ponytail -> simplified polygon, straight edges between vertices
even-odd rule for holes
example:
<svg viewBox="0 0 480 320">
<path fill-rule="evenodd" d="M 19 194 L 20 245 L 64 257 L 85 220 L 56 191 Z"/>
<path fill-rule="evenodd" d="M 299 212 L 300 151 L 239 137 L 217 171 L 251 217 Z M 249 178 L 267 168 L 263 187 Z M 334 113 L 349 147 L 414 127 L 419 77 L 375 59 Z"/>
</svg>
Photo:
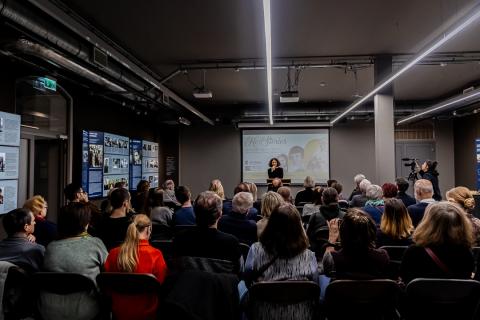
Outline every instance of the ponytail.
<svg viewBox="0 0 480 320">
<path fill-rule="evenodd" d="M 133 222 L 128 226 L 124 243 L 120 247 L 118 258 L 117 262 L 119 270 L 123 272 L 134 272 L 137 266 L 138 262 L 138 249 L 140 241 L 140 234 L 143 230 L 151 225 L 151 221 L 147 216 L 143 214 L 135 215 Z"/>
</svg>

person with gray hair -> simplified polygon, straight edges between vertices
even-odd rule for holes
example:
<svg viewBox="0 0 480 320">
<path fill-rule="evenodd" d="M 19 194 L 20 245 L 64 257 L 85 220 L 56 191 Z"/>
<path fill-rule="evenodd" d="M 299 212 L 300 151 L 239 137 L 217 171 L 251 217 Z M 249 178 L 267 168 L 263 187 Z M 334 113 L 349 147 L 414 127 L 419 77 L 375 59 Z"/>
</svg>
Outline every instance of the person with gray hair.
<svg viewBox="0 0 480 320">
<path fill-rule="evenodd" d="M 237 237 L 241 243 L 245 243 L 249 245 L 257 241 L 257 227 L 256 222 L 247 218 L 248 213 L 253 205 L 253 195 L 249 192 L 239 192 L 234 197 L 232 201 L 232 211 L 221 218 L 218 223 L 218 230 L 231 234 Z"/>
<path fill-rule="evenodd" d="M 181 205 L 176 198 L 175 193 L 175 184 L 173 180 L 169 179 L 164 182 L 163 187 L 164 191 L 163 195 L 164 199 L 164 203 L 171 203 L 175 205 L 176 206 L 181 206 Z"/>
<path fill-rule="evenodd" d="M 379 225 L 384 211 L 384 207 L 383 192 L 382 188 L 378 185 L 370 184 L 367 189 L 366 192 L 367 201 L 363 209 L 366 213 L 370 215 L 377 225 Z"/>
<path fill-rule="evenodd" d="M 352 201 L 354 196 L 363 194 L 362 193 L 362 191 L 360 189 L 360 183 L 365 179 L 366 179 L 365 175 L 361 174 L 357 174 L 354 178 L 355 187 L 348 199 L 348 201 Z"/>
<path fill-rule="evenodd" d="M 312 203 L 313 201 L 313 189 L 315 186 L 315 182 L 312 176 L 307 176 L 304 181 L 304 185 L 303 185 L 305 189 L 298 192 L 295 197 L 295 206 L 297 206 L 301 205 L 305 203 Z"/>
<path fill-rule="evenodd" d="M 437 202 L 433 198 L 434 191 L 432 183 L 428 180 L 424 179 L 420 179 L 415 182 L 414 187 L 414 195 L 417 202 L 416 204 L 408 206 L 407 209 L 412 220 L 414 227 L 418 225 L 423 218 L 426 208 L 429 204 Z"/>
<path fill-rule="evenodd" d="M 196 220 L 197 228 L 187 229 L 181 232 L 176 235 L 173 242 L 174 252 L 179 256 L 184 256 L 201 257 L 225 260 L 232 262 L 236 271 L 240 270 L 240 250 L 238 238 L 230 234 L 222 232 L 217 229 L 218 222 L 222 216 L 222 199 L 214 192 L 210 191 L 206 191 L 199 194 L 195 201 L 194 209 L 196 214 Z"/>
<path fill-rule="evenodd" d="M 359 184 L 359 189 L 361 192 L 361 194 L 358 194 L 354 196 L 350 202 L 350 207 L 356 207 L 361 208 L 365 206 L 365 204 L 368 200 L 366 196 L 366 192 L 371 183 L 368 179 L 363 179 Z"/>
</svg>

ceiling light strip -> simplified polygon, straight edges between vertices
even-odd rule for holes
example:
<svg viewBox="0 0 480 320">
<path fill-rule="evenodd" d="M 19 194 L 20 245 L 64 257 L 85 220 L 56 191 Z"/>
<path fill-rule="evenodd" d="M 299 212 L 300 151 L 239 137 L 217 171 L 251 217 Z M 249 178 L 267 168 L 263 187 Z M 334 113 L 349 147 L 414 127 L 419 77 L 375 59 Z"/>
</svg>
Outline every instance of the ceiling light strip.
<svg viewBox="0 0 480 320">
<path fill-rule="evenodd" d="M 444 33 L 432 44 L 421 51 L 402 67 L 397 71 L 393 73 L 385 80 L 381 82 L 371 91 L 362 98 L 355 102 L 343 112 L 331 121 L 331 125 L 333 125 L 374 95 L 384 88 L 389 85 L 397 78 L 434 51 L 461 32 L 472 23 L 480 17 L 480 5 L 476 5 L 474 9 L 470 10 L 467 16 L 462 17 L 460 21 L 455 26 L 453 29 Z"/>
<path fill-rule="evenodd" d="M 467 94 L 463 94 L 447 100 L 443 102 L 437 104 L 429 108 L 427 108 L 413 115 L 408 116 L 398 121 L 397 125 L 405 124 L 414 120 L 430 114 L 435 113 L 439 111 L 458 104 L 465 101 L 470 100 L 474 98 L 480 98 L 480 88 L 474 91 Z M 456 106 L 459 107 L 461 106 Z"/>
<path fill-rule="evenodd" d="M 272 65 L 271 42 L 271 30 L 270 7 L 270 0 L 263 0 L 264 25 L 265 32 L 266 50 L 267 72 L 267 89 L 268 99 L 269 121 L 272 126 L 273 124 L 273 112 L 272 89 Z"/>
</svg>

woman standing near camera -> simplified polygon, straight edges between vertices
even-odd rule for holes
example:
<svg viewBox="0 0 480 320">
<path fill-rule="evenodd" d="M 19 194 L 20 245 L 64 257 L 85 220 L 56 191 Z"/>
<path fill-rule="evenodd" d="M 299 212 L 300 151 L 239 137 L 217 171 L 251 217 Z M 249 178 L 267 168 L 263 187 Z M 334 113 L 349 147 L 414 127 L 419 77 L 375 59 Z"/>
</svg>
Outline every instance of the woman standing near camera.
<svg viewBox="0 0 480 320">
<path fill-rule="evenodd" d="M 419 173 L 423 180 L 424 179 L 429 180 L 432 184 L 434 193 L 433 195 L 433 199 L 437 201 L 441 201 L 442 199 L 441 193 L 439 187 L 439 182 L 438 178 L 439 174 L 437 170 L 436 169 L 438 163 L 439 162 L 430 160 L 426 160 L 422 165 Z"/>
</svg>

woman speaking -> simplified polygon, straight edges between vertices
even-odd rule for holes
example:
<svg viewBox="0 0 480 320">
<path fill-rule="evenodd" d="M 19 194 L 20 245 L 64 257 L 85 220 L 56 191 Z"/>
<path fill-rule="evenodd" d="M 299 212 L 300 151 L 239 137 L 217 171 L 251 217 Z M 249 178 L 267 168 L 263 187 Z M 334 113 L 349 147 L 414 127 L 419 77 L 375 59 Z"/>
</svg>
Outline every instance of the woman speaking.
<svg viewBox="0 0 480 320">
<path fill-rule="evenodd" d="M 271 158 L 269 162 L 268 177 L 270 179 L 278 178 L 283 179 L 283 168 L 280 167 L 281 164 L 277 158 Z"/>
</svg>

